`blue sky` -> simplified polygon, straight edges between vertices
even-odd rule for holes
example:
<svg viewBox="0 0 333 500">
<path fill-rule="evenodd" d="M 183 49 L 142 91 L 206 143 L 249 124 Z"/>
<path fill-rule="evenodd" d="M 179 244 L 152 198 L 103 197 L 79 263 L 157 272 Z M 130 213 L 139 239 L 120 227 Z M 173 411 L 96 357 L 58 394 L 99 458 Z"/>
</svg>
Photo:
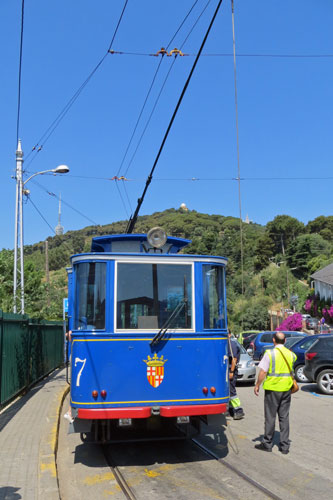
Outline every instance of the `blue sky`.
<svg viewBox="0 0 333 500">
<path fill-rule="evenodd" d="M 29 182 L 32 203 L 28 200 L 24 206 L 25 244 L 32 244 L 53 235 L 50 228 L 34 208 L 33 203 L 52 227 L 57 225 L 58 200 L 50 192 L 63 197 L 62 222 L 66 230 L 80 229 L 94 222 L 104 224 L 128 218 L 143 190 L 146 178 L 152 166 L 171 116 L 217 3 L 211 1 L 182 48 L 187 57 L 163 58 L 149 99 L 122 167 L 122 161 L 160 59 L 147 55 L 128 55 L 128 53 L 152 54 L 169 43 L 195 0 L 129 0 L 111 49 L 125 54 L 109 54 L 56 129 L 45 142 L 40 153 L 27 155 L 107 51 L 124 4 L 124 0 L 49 0 L 25 0 L 20 119 L 19 135 L 25 155 L 25 179 L 34 172 L 53 168 L 62 163 L 69 165 L 70 174 L 62 176 L 38 176 Z M 265 224 L 279 214 L 289 214 L 306 223 L 320 215 L 331 215 L 333 143 L 332 139 L 333 57 L 272 57 L 277 56 L 333 56 L 333 2 L 325 0 L 235 0 L 238 108 L 242 214 L 257 223 Z M 233 58 L 216 54 L 232 54 L 231 0 L 224 0 L 162 153 L 140 214 L 148 214 L 184 204 L 200 212 L 239 216 L 237 177 Z M 3 0 L 0 4 L 1 82 L 0 91 L 1 128 L 0 141 L 1 219 L 0 248 L 14 248 L 15 181 L 11 177 L 15 170 L 19 52 L 21 17 L 21 0 Z M 198 0 L 191 14 L 169 48 L 181 46 L 207 2 Z M 172 63 L 172 69 L 145 134 L 131 164 L 129 163 Z M 104 179 L 125 174 L 129 180 L 123 183 Z"/>
</svg>

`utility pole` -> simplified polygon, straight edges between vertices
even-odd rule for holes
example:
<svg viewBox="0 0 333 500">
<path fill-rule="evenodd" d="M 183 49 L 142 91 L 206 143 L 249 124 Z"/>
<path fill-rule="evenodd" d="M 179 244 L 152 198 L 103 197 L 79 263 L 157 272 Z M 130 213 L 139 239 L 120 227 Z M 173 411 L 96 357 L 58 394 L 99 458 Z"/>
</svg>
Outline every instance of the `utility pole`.
<svg viewBox="0 0 333 500">
<path fill-rule="evenodd" d="M 49 269 L 49 261 L 48 244 L 48 240 L 45 240 L 45 272 L 46 276 L 47 292 L 47 303 L 50 308 L 50 289 L 49 284 L 50 286 Z"/>
<path fill-rule="evenodd" d="M 23 155 L 21 144 L 21 140 L 19 138 L 16 153 L 16 171 L 15 175 L 16 183 L 16 194 L 15 217 L 15 231 L 14 254 L 14 266 L 13 289 L 13 300 L 14 304 L 13 309 L 14 313 L 18 312 L 24 315 L 24 270 L 23 247 L 23 184 L 22 177 Z M 20 301 L 18 309 L 18 297 Z"/>
<path fill-rule="evenodd" d="M 46 279 L 46 283 L 50 284 L 49 283 L 50 279 L 49 278 L 49 262 L 48 245 L 48 240 L 45 240 L 45 267 Z"/>
<path fill-rule="evenodd" d="M 24 249 L 23 236 L 23 194 L 29 195 L 29 190 L 25 189 L 26 183 L 32 178 L 38 175 L 42 175 L 47 173 L 60 174 L 64 174 L 69 172 L 68 166 L 64 165 L 60 165 L 54 169 L 50 169 L 34 173 L 23 182 L 23 153 L 21 145 L 21 141 L 19 138 L 16 153 L 16 170 L 15 174 L 16 184 L 15 226 L 14 259 L 13 293 L 13 311 L 14 313 L 18 312 L 24 314 L 25 310 L 24 297 L 24 257 L 23 253 Z M 18 308 L 18 302 L 20 296 L 20 304 Z"/>
</svg>

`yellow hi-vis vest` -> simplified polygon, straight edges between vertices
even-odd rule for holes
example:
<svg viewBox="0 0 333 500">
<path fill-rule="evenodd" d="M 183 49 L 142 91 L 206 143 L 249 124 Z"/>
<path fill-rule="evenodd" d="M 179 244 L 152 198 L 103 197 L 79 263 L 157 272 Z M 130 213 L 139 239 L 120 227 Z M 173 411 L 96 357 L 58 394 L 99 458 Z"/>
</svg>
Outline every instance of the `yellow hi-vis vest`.
<svg viewBox="0 0 333 500">
<path fill-rule="evenodd" d="M 271 390 L 281 392 L 285 392 L 291 389 L 293 383 L 289 368 L 288 368 L 287 364 L 282 355 L 279 351 L 281 350 L 289 364 L 291 370 L 293 365 L 297 358 L 295 354 L 281 344 L 277 344 L 280 346 L 266 351 L 270 359 L 270 363 L 268 372 L 265 380 L 262 387 L 266 390 Z"/>
</svg>

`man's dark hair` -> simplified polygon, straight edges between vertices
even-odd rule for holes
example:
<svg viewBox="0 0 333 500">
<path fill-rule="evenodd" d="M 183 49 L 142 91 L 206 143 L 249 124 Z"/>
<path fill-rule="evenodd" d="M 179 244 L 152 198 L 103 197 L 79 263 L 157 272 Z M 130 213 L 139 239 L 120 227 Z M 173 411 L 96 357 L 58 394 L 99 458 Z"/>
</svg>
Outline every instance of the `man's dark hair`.
<svg viewBox="0 0 333 500">
<path fill-rule="evenodd" d="M 284 333 L 280 332 L 277 332 L 273 334 L 273 338 L 277 344 L 284 344 L 285 342 L 285 337 Z"/>
</svg>

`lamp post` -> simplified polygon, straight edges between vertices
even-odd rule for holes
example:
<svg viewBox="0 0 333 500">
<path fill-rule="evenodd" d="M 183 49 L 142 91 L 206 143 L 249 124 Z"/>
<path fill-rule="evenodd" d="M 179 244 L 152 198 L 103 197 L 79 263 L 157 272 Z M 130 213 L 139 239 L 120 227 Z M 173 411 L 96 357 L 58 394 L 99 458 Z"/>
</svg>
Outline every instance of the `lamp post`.
<svg viewBox="0 0 333 500">
<path fill-rule="evenodd" d="M 23 182 L 23 153 L 21 145 L 21 141 L 19 139 L 16 154 L 16 193 L 15 216 L 15 232 L 14 255 L 13 297 L 13 303 L 14 301 L 13 312 L 17 313 L 17 303 L 18 295 L 20 298 L 20 307 L 19 311 L 22 315 L 25 311 L 24 302 L 24 261 L 23 220 L 23 194 L 29 194 L 29 191 L 25 189 L 27 182 L 35 176 L 47 173 L 61 174 L 69 172 L 69 168 L 65 165 L 61 165 L 55 168 L 38 172 L 33 174 Z"/>
</svg>

